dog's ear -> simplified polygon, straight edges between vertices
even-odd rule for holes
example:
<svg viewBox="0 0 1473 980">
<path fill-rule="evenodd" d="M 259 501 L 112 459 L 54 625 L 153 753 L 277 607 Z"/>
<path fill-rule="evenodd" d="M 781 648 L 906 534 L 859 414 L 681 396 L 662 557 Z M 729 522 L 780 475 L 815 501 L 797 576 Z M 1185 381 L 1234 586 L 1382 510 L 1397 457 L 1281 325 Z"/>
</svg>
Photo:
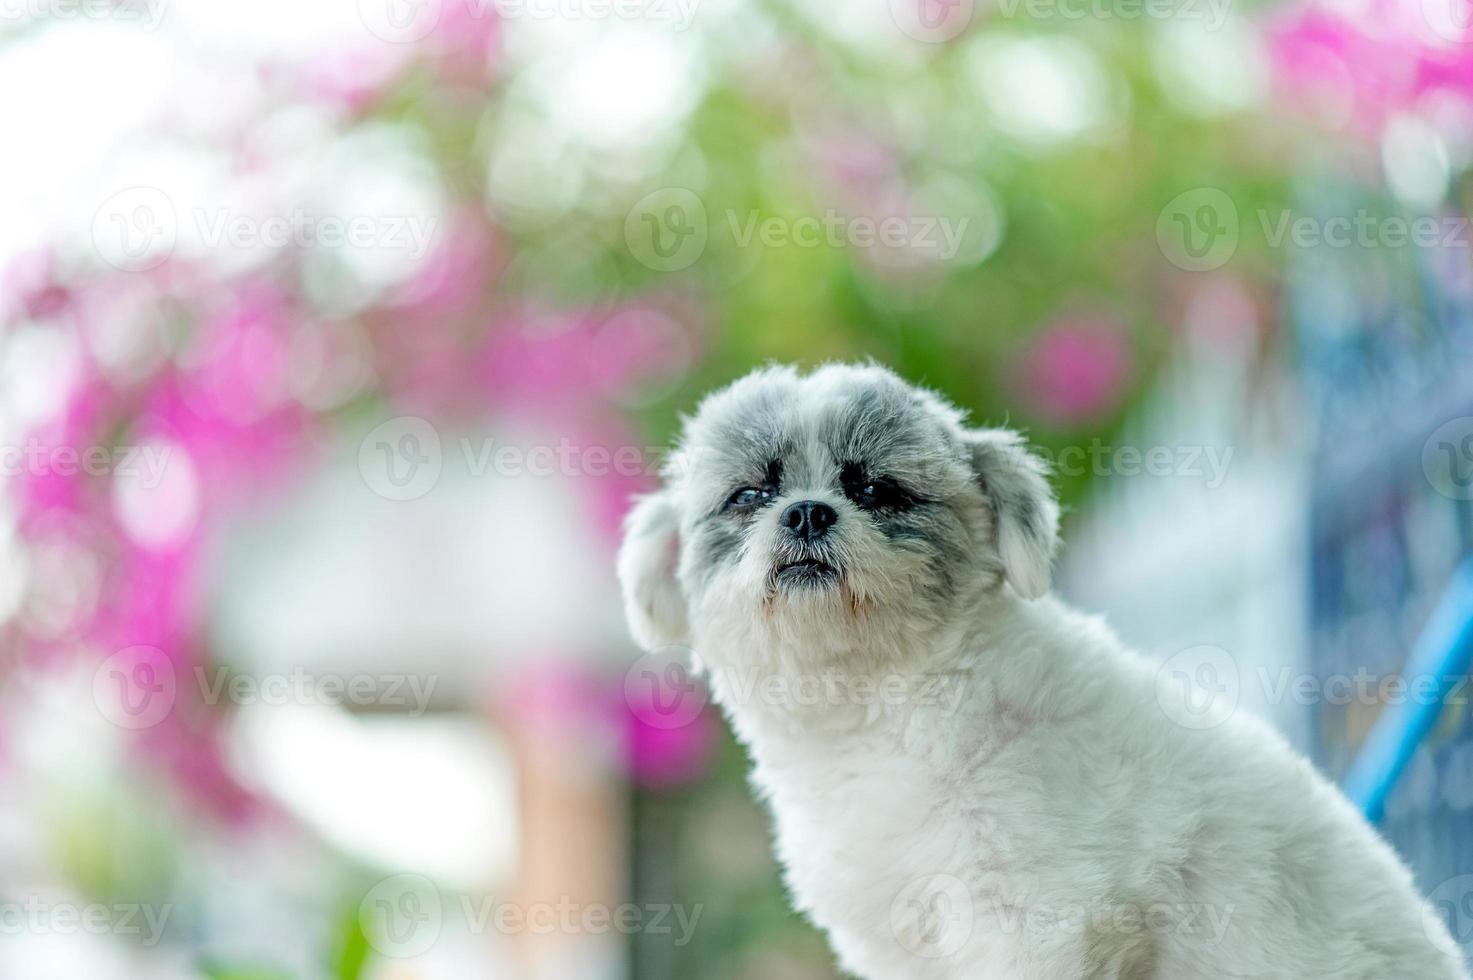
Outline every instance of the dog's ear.
<svg viewBox="0 0 1473 980">
<path fill-rule="evenodd" d="M 1048 593 L 1051 581 L 1051 564 L 1058 542 L 1059 508 L 1047 478 L 1048 464 L 1028 450 L 1019 434 L 1005 429 L 970 430 L 965 434 L 973 471 L 994 513 L 996 546 L 1006 580 L 1019 595 L 1030 600 Z"/>
<path fill-rule="evenodd" d="M 688 642 L 688 626 L 685 602 L 678 585 L 676 575 L 679 545 L 678 514 L 667 490 L 644 496 L 637 501 L 625 520 L 624 536 L 617 563 L 628 624 L 633 637 L 642 648 L 649 650 Z"/>
</svg>

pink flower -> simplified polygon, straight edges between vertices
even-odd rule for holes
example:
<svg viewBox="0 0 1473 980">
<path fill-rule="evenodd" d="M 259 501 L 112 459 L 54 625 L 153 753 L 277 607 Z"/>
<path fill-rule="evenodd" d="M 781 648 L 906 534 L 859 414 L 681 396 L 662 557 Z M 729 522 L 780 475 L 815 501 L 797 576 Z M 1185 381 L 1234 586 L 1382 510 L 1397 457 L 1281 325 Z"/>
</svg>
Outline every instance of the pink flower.
<svg viewBox="0 0 1473 980">
<path fill-rule="evenodd" d="M 1131 356 L 1125 331 L 1113 317 L 1080 315 L 1062 318 L 1043 328 L 1021 359 L 1017 394 L 1028 406 L 1031 414 L 1049 423 L 1066 426 L 1092 423 L 1119 407 L 1131 369 Z"/>
<path fill-rule="evenodd" d="M 70 291 L 57 280 L 55 256 L 49 251 L 37 249 L 14 256 L 0 272 L 0 321 L 17 315 L 40 319 L 51 317 L 64 309 L 70 298 Z"/>
<path fill-rule="evenodd" d="M 1312 4 L 1294 10 L 1267 29 L 1277 83 L 1291 96 L 1305 100 L 1327 125 L 1344 127 L 1374 140 L 1391 114 L 1416 106 L 1428 94 L 1447 93 L 1473 100 L 1473 45 L 1469 44 L 1466 12 L 1456 8 L 1467 0 L 1384 0 L 1347 10 Z M 1438 17 L 1445 6 L 1445 19 Z"/>
<path fill-rule="evenodd" d="M 626 732 L 630 770 L 636 781 L 645 786 L 668 787 L 694 781 L 709 770 L 718 740 L 718 724 L 708 708 L 688 724 L 674 728 L 661 728 L 649 724 L 633 711 L 626 711 Z"/>
<path fill-rule="evenodd" d="M 719 727 L 700 681 L 685 674 L 679 682 L 684 690 L 678 691 L 664 683 L 646 684 L 636 673 L 645 669 L 641 660 L 620 683 L 618 693 L 624 724 L 628 761 L 632 775 L 643 785 L 660 787 L 686 783 L 698 778 L 708 769 L 716 747 Z"/>
<path fill-rule="evenodd" d="M 394 305 L 405 307 L 416 317 L 439 318 L 471 314 L 494 285 L 505 263 L 504 251 L 494 232 L 474 205 L 465 204 L 448 214 L 443 221 L 444 233 L 435 235 L 436 247 L 419 270 L 394 299 Z"/>
</svg>

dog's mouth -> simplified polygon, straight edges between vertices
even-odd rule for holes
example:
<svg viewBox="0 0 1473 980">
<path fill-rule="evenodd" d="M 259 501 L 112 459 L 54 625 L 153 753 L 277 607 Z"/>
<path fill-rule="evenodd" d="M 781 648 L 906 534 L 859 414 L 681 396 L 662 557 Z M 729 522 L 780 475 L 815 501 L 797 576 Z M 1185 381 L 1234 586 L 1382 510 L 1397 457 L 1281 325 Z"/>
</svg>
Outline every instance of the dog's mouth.
<svg viewBox="0 0 1473 980">
<path fill-rule="evenodd" d="M 832 565 L 815 558 L 806 558 L 782 564 L 776 568 L 775 577 L 779 583 L 792 586 L 822 586 L 837 581 L 839 574 L 838 569 Z"/>
</svg>

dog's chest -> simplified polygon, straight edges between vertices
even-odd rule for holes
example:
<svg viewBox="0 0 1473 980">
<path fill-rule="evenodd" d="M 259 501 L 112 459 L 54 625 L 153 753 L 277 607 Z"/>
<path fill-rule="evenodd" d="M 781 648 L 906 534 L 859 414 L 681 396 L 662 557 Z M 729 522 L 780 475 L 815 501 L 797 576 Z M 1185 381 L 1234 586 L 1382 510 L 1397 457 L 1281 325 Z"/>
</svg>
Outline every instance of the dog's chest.
<svg viewBox="0 0 1473 980">
<path fill-rule="evenodd" d="M 955 786 L 934 759 L 906 752 L 893 740 L 875 739 L 816 752 L 812 748 L 759 763 L 753 779 L 771 798 L 779 856 L 796 903 L 833 936 L 837 945 L 875 942 L 894 950 L 896 925 L 924 878 L 952 875 L 990 851 L 992 845 L 982 839 L 987 827 L 970 795 Z"/>
</svg>

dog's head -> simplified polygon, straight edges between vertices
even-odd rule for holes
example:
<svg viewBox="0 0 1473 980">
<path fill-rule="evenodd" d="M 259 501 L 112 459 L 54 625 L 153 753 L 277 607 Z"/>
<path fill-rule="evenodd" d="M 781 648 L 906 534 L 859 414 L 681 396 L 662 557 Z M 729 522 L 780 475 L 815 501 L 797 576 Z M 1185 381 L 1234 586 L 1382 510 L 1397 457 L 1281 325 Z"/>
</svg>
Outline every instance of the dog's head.
<svg viewBox="0 0 1473 980">
<path fill-rule="evenodd" d="M 1059 514 L 1041 461 L 1027 452 L 1017 434 L 1003 429 L 966 429 L 961 413 L 933 393 L 911 386 L 881 366 L 829 365 L 804 376 L 785 366 L 760 370 L 709 396 L 686 424 L 679 446 L 666 467 L 663 489 L 640 500 L 629 516 L 619 566 L 630 626 L 638 642 L 647 648 L 721 640 L 761 642 L 776 639 L 833 651 L 929 633 L 945 622 L 958 599 L 1009 586 L 1019 595 L 1031 599 L 1048 591 Z"/>
</svg>

